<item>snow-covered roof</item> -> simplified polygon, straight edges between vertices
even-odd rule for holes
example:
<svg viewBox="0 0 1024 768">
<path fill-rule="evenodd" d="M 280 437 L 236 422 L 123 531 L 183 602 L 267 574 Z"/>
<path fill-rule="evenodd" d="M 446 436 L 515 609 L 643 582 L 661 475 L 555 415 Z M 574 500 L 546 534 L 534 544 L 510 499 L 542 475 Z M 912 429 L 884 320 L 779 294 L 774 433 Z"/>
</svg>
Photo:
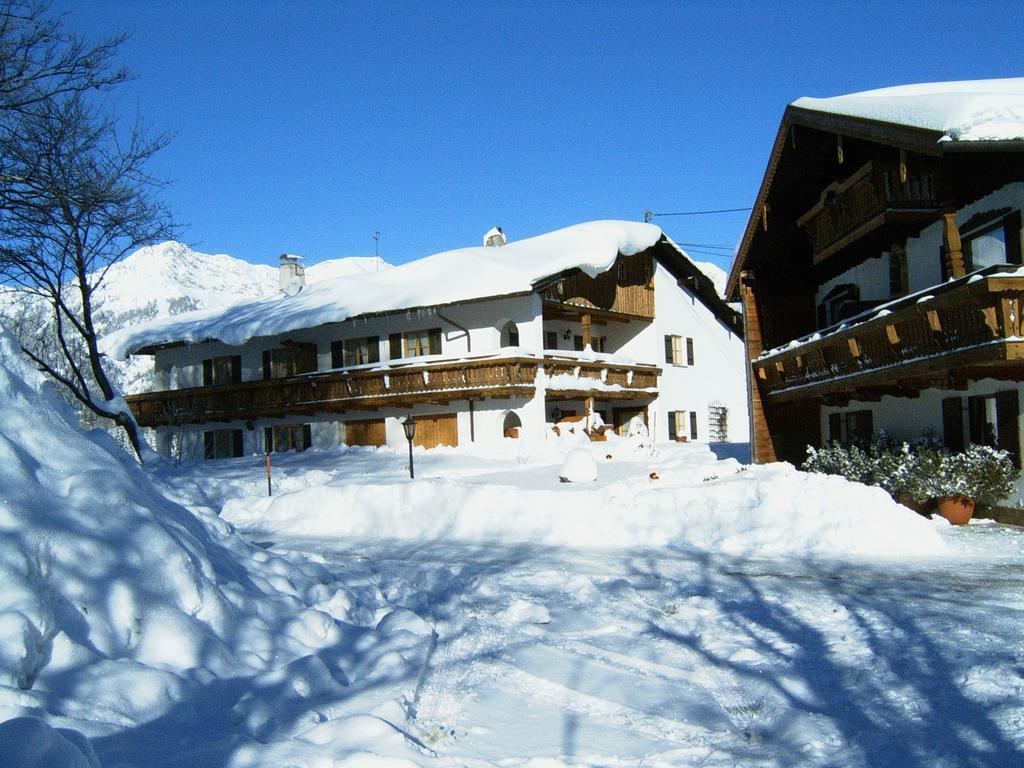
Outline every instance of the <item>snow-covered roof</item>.
<svg viewBox="0 0 1024 768">
<path fill-rule="evenodd" d="M 1000 79 L 945 82 L 896 86 L 828 98 L 804 97 L 792 103 L 793 107 L 942 132 L 941 141 L 986 141 L 1024 139 L 1024 78 Z"/>
<path fill-rule="evenodd" d="M 576 267 L 593 277 L 611 268 L 619 254 L 632 255 L 653 246 L 663 236 L 659 227 L 646 223 L 619 221 L 592 221 L 508 244 L 503 247 L 470 247 L 435 254 L 385 271 L 346 276 L 307 286 L 295 296 L 280 295 L 237 303 L 229 307 L 182 314 L 123 329 L 104 338 L 102 344 L 105 353 L 119 359 L 143 348 L 177 342 L 197 342 L 213 339 L 237 346 L 256 336 L 274 335 L 368 314 L 403 310 L 529 292 L 542 280 Z"/>
</svg>

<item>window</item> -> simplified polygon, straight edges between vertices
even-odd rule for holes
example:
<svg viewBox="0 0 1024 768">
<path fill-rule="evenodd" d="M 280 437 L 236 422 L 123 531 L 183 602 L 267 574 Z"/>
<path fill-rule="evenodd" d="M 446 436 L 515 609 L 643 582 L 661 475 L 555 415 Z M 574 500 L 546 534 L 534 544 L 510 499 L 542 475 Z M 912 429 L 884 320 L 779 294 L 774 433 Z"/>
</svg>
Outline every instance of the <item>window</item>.
<svg viewBox="0 0 1024 768">
<path fill-rule="evenodd" d="M 600 336 L 591 336 L 590 342 L 592 351 L 603 353 L 605 350 L 605 338 Z M 583 335 L 574 335 L 574 349 L 577 351 L 584 351 Z"/>
<path fill-rule="evenodd" d="M 983 396 L 973 396 L 968 398 L 968 422 L 970 443 L 980 445 L 986 445 L 1008 452 L 1016 467 L 1020 467 L 1019 428 L 1018 424 L 1019 400 L 1016 389 Z"/>
<path fill-rule="evenodd" d="M 668 413 L 669 441 L 676 441 L 685 442 L 687 439 L 687 428 L 688 424 L 687 415 L 687 411 L 671 411 Z"/>
<path fill-rule="evenodd" d="M 823 328 L 833 325 L 844 319 L 857 314 L 864 308 L 860 302 L 859 289 L 856 284 L 841 284 L 832 288 L 824 297 L 818 307 L 818 327 Z"/>
<path fill-rule="evenodd" d="M 1019 211 L 972 227 L 972 222 L 979 218 L 966 222 L 961 238 L 963 255 L 965 267 L 968 272 L 999 264 L 1021 264 L 1021 215 Z"/>
<path fill-rule="evenodd" d="M 441 328 L 405 332 L 402 336 L 402 352 L 401 357 L 411 357 L 441 354 Z M 394 344 L 391 344 L 392 352 L 394 352 Z"/>
<path fill-rule="evenodd" d="M 519 333 L 517 325 L 510 321 L 504 325 L 501 332 L 502 340 L 502 346 L 519 347 Z"/>
<path fill-rule="evenodd" d="M 698 435 L 697 428 L 697 415 L 695 411 L 689 411 L 689 422 L 690 436 L 689 434 L 691 440 L 696 440 Z"/>
<path fill-rule="evenodd" d="M 558 350 L 558 335 L 557 331 L 545 331 L 545 349 L 549 349 Z"/>
<path fill-rule="evenodd" d="M 204 459 L 234 458 L 243 456 L 243 438 L 241 429 L 220 429 L 204 432 Z"/>
<path fill-rule="evenodd" d="M 694 365 L 694 346 L 692 338 L 672 335 L 665 335 L 665 354 L 666 362 L 678 366 Z"/>
<path fill-rule="evenodd" d="M 290 424 L 264 428 L 264 444 L 266 452 L 304 451 L 311 446 L 311 427 L 307 424 Z"/>
<path fill-rule="evenodd" d="M 873 433 L 873 413 L 869 410 L 852 411 L 833 413 L 829 415 L 829 442 L 846 446 L 854 445 L 864 448 L 870 444 Z"/>
<path fill-rule="evenodd" d="M 241 358 L 238 354 L 233 356 L 219 356 L 203 360 L 203 386 L 218 386 L 228 384 L 241 383 Z"/>
<path fill-rule="evenodd" d="M 281 348 L 263 351 L 263 379 L 280 378 L 311 372 L 317 370 L 316 345 L 309 343 L 285 342 Z"/>
<path fill-rule="evenodd" d="M 331 348 L 333 368 L 367 364 L 379 362 L 380 358 L 379 344 L 380 340 L 378 336 L 370 336 L 372 337 L 356 338 L 332 342 Z"/>
</svg>

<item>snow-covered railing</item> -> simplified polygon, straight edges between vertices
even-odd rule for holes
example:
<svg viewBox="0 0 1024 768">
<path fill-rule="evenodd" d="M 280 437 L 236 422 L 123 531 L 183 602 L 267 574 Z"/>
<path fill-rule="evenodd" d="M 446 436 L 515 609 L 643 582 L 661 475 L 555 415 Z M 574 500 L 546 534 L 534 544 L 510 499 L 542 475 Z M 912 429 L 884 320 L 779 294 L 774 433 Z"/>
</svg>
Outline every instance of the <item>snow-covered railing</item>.
<svg viewBox="0 0 1024 768">
<path fill-rule="evenodd" d="M 884 394 L 909 394 L 943 381 L 998 375 L 999 369 L 1024 358 L 1024 326 L 1021 314 L 1024 307 L 1024 275 L 1009 267 L 992 267 L 980 273 L 880 307 L 836 327 L 778 348 L 752 362 L 755 379 L 762 391 L 779 400 L 825 396 L 832 393 L 849 393 L 854 397 L 869 397 Z"/>
</svg>

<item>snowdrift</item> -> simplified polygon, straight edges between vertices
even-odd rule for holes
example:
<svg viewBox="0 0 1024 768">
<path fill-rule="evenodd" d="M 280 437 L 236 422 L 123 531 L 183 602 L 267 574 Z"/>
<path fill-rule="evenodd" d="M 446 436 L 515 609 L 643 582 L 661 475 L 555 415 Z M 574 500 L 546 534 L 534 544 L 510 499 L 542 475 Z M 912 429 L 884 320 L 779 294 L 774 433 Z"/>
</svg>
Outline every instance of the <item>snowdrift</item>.
<svg viewBox="0 0 1024 768">
<path fill-rule="evenodd" d="M 377 480 L 340 474 L 325 482 L 267 498 L 253 497 L 227 500 L 221 515 L 239 527 L 269 535 L 363 539 L 384 538 L 424 542 L 449 540 L 497 544 L 533 543 L 553 546 L 618 548 L 675 546 L 742 556 L 882 556 L 933 555 L 946 550 L 936 524 L 893 502 L 885 492 L 834 477 L 803 473 L 786 464 L 744 468 L 733 460 L 719 461 L 703 446 L 665 446 L 654 456 L 623 442 L 600 444 L 567 443 L 558 450 L 536 453 L 529 471 L 517 465 L 477 477 L 456 476 L 457 456 L 435 458 L 435 465 L 412 481 L 389 477 Z M 582 483 L 559 482 L 565 471 L 562 460 L 590 450 L 597 466 L 597 481 Z"/>
<path fill-rule="evenodd" d="M 0 761 L 4 766 L 93 764 L 88 744 L 74 735 L 82 728 L 90 738 L 114 733 L 166 715 L 172 708 L 187 721 L 192 701 L 215 679 L 259 679 L 296 662 L 315 669 L 335 687 L 349 683 L 336 665 L 328 672 L 315 653 L 340 640 L 341 628 L 331 616 L 307 606 L 331 597 L 326 569 L 298 558 L 288 560 L 252 547 L 209 511 L 200 518 L 161 496 L 134 463 L 102 432 L 82 433 L 68 408 L 23 361 L 13 339 L 0 329 L 0 662 L 0 722 L 13 722 L 0 733 Z M 258 735 L 247 711 L 239 713 L 239 732 Z M 294 693 L 275 700 L 298 711 L 304 696 Z M 70 728 L 48 729 L 39 719 Z M 247 687 L 236 682 L 235 698 Z M 317 696 L 325 686 L 307 686 Z"/>
</svg>

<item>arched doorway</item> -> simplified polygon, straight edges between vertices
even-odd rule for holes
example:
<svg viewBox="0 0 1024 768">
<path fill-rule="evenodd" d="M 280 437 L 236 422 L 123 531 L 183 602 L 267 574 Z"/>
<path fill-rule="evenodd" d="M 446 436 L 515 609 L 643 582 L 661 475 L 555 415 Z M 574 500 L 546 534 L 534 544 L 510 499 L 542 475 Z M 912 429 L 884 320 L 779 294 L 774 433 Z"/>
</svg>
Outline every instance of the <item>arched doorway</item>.
<svg viewBox="0 0 1024 768">
<path fill-rule="evenodd" d="M 518 414 L 510 411 L 505 415 L 502 428 L 504 438 L 518 439 L 521 433 L 522 423 Z"/>
<path fill-rule="evenodd" d="M 501 346 L 506 347 L 518 347 L 520 342 L 519 337 L 519 333 L 517 325 L 513 322 L 509 321 L 502 326 L 500 330 L 501 336 Z"/>
</svg>

